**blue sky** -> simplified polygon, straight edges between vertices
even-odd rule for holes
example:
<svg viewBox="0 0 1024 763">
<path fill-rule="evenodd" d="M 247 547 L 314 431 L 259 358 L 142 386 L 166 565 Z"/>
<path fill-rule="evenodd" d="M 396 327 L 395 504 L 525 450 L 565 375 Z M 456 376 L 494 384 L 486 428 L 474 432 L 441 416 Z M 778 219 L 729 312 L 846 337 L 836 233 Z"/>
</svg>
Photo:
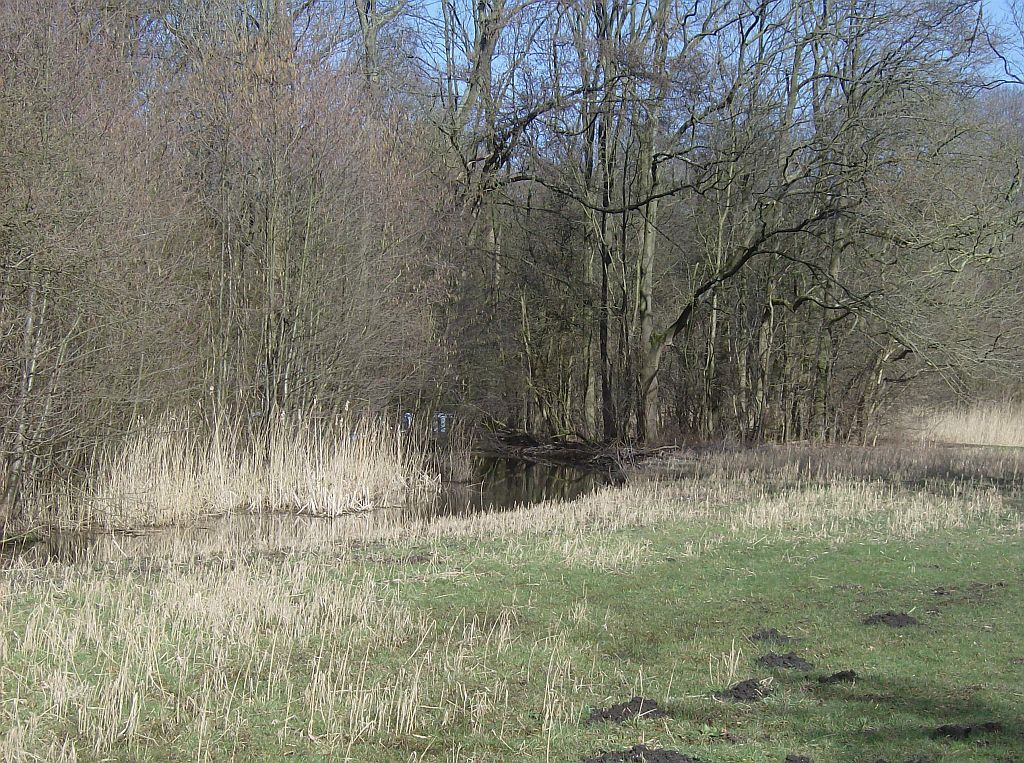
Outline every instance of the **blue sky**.
<svg viewBox="0 0 1024 763">
<path fill-rule="evenodd" d="M 1006 23 L 1009 27 L 1010 6 L 1011 0 L 983 0 L 988 16 L 992 21 Z M 1016 45 L 1011 44 L 1010 49 L 1002 51 L 1011 62 L 1015 75 L 1024 70 L 1024 52 L 1021 48 L 1019 34 L 1016 30 L 1008 29 L 1012 41 L 1016 42 Z M 1002 71 L 997 63 L 995 68 Z"/>
<path fill-rule="evenodd" d="M 1008 16 L 1009 4 L 1009 0 L 984 0 L 985 5 L 987 10 L 991 13 L 993 18 L 1004 18 Z"/>
</svg>

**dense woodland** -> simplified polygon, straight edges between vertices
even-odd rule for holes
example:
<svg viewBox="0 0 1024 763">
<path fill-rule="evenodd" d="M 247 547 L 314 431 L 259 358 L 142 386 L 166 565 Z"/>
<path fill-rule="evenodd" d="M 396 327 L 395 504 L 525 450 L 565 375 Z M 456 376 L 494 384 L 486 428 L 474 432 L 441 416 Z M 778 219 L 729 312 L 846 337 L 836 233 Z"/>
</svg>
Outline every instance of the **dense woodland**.
<svg viewBox="0 0 1024 763">
<path fill-rule="evenodd" d="M 1012 391 L 1024 352 L 1021 238 L 1024 104 L 1017 65 L 1024 47 L 1012 21 L 995 23 L 980 2 L 947 0 L 0 0 L 0 502 L 9 509 L 26 483 L 84 468 L 94 453 L 138 424 L 168 415 L 258 428 L 280 418 L 450 410 L 471 423 L 602 441 L 654 443 L 678 439 L 857 440 L 871 436 L 891 402 L 925 391 L 952 399 L 981 390 Z"/>
</svg>

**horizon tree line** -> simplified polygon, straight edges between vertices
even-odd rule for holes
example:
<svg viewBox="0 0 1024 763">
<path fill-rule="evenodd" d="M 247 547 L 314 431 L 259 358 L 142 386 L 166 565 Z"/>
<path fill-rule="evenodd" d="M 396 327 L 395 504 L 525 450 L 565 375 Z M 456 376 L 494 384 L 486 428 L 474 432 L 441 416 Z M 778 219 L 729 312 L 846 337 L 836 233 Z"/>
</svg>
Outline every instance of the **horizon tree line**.
<svg viewBox="0 0 1024 763">
<path fill-rule="evenodd" d="M 1024 320 L 1020 314 L 1022 107 L 1013 31 L 991 23 L 981 2 L 955 0 L 215 0 L 0 0 L 0 514 L 10 514 L 27 485 L 87 469 L 96 452 L 141 423 L 173 411 L 211 428 L 223 420 L 264 431 L 280 417 L 394 413 L 411 406 L 445 406 L 480 424 L 609 442 L 654 443 L 679 439 L 862 441 L 874 435 L 889 405 L 916 395 L 1018 394 Z"/>
</svg>

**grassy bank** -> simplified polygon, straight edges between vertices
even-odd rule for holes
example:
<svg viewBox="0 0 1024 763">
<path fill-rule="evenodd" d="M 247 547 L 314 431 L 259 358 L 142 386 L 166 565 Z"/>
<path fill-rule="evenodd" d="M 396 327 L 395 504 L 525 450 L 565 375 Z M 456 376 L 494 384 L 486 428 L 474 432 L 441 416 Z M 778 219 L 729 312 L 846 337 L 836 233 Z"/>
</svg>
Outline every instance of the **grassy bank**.
<svg viewBox="0 0 1024 763">
<path fill-rule="evenodd" d="M 181 542 L 172 536 L 89 556 L 75 566 L 15 564 L 0 575 L 0 725 L 4 760 L 131 760 L 572 761 L 641 743 L 678 750 L 706 761 L 780 761 L 792 752 L 818 761 L 1020 760 L 1024 753 L 1022 718 L 1024 603 L 1024 512 L 1005 487 L 1020 467 L 1005 456 L 972 456 L 937 473 L 925 456 L 908 457 L 885 478 L 875 452 L 838 451 L 814 461 L 805 451 L 770 449 L 712 456 L 674 455 L 631 482 L 570 503 L 541 505 L 499 515 L 412 522 L 377 513 L 348 517 L 301 536 L 281 530 L 248 539 L 224 525 Z M 585 722 L 592 708 L 607 707 L 638 695 L 655 699 L 669 716 L 620 724 Z M 726 703 L 711 696 L 737 680 L 770 678 L 771 695 L 755 703 Z M 796 652 L 815 666 L 809 674 L 761 667 L 754 661 L 769 650 Z M 938 725 L 998 722 L 1001 728 L 957 741 L 932 738 Z M 862 624 L 863 617 L 884 610 L 908 611 L 920 624 L 898 630 Z M 776 647 L 746 637 L 769 626 L 797 639 Z M 854 684 L 821 685 L 815 679 L 847 668 L 857 672 Z"/>
</svg>

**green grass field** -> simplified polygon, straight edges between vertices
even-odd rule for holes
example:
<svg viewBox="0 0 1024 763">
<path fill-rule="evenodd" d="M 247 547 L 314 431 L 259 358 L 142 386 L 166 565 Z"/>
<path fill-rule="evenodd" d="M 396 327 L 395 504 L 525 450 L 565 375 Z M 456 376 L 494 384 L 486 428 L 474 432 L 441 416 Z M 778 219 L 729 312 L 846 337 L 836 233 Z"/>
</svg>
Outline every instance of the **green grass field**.
<svg viewBox="0 0 1024 763">
<path fill-rule="evenodd" d="M 3 760 L 185 760 L 514 761 L 576 761 L 636 745 L 672 749 L 707 762 L 778 761 L 797 753 L 817 761 L 1024 761 L 1024 509 L 1007 482 L 1016 479 L 1018 465 L 1003 461 L 922 480 L 893 467 L 903 483 L 881 478 L 874 467 L 822 469 L 779 466 L 795 456 L 755 457 L 649 469 L 624 488 L 611 488 L 569 504 L 548 504 L 502 514 L 402 525 L 360 517 L 312 537 L 246 539 L 213 530 L 192 540 L 94 555 L 74 565 L 35 566 L 21 560 L 0 573 L 0 729 Z M 590 712 L 639 695 L 656 700 L 669 716 L 621 723 L 587 723 Z M 770 679 L 768 698 L 751 704 L 721 701 L 713 693 L 746 678 Z M 755 660 L 770 650 L 796 653 L 815 665 L 810 673 L 766 669 Z M 898 629 L 862 623 L 865 616 L 888 609 L 910 613 L 920 624 Z M 1001 725 L 958 741 L 933 737 L 940 724 Z M 747 636 L 771 626 L 797 640 L 783 645 L 754 643 Z M 821 685 L 816 678 L 848 668 L 859 675 L 854 683 Z M 997 491 L 991 480 L 1010 469 Z"/>
</svg>

